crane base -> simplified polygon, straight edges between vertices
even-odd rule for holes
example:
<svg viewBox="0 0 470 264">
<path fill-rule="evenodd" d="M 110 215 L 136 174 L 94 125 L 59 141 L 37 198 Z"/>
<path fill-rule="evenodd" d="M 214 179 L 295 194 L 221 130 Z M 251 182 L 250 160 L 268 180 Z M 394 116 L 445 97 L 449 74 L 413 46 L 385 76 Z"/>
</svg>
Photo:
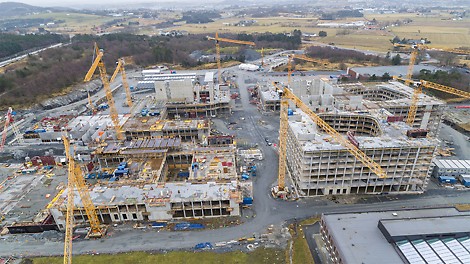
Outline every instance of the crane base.
<svg viewBox="0 0 470 264">
<path fill-rule="evenodd" d="M 102 227 L 101 227 L 99 231 L 94 231 L 90 230 L 87 235 L 86 238 L 86 239 L 93 238 L 100 238 L 106 235 L 107 229 L 108 228 L 104 226 Z"/>
<path fill-rule="evenodd" d="M 290 194 L 290 193 L 287 187 L 285 187 L 281 190 L 280 191 L 279 186 L 275 186 L 271 188 L 271 193 L 274 198 L 278 198 L 280 199 L 287 200 L 289 198 Z"/>
</svg>

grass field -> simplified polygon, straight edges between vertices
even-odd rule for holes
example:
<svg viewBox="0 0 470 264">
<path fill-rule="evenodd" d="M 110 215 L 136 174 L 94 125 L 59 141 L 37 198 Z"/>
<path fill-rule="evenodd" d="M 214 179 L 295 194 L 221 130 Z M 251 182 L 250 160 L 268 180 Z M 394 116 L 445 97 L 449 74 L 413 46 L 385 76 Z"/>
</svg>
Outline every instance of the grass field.
<svg viewBox="0 0 470 264">
<path fill-rule="evenodd" d="M 326 31 L 328 36 L 324 38 L 314 38 L 311 40 L 326 43 L 333 43 L 339 46 L 358 49 L 385 52 L 392 49 L 392 47 L 389 40 L 396 36 L 415 39 L 424 38 L 428 38 L 431 42 L 430 46 L 437 48 L 452 48 L 464 46 L 470 46 L 470 19 L 466 18 L 462 20 L 451 20 L 451 15 L 444 13 L 431 13 L 427 15 L 420 15 L 413 13 L 401 13 L 397 14 L 369 14 L 364 17 L 370 20 L 374 18 L 380 22 L 393 22 L 399 20 L 410 19 L 414 21 L 409 24 L 388 28 L 385 30 L 349 30 L 348 34 L 340 34 L 344 29 L 318 27 L 316 23 L 320 22 L 315 17 L 305 18 L 289 18 L 283 17 L 251 18 L 247 17 L 243 20 L 248 20 L 252 19 L 258 22 L 252 26 L 241 27 L 230 25 L 240 21 L 240 18 L 230 18 L 218 20 L 211 23 L 203 24 L 189 24 L 181 23 L 171 29 L 185 30 L 191 33 L 200 33 L 213 34 L 216 32 L 223 34 L 224 32 L 237 33 L 255 33 L 268 32 L 277 33 L 290 32 L 295 29 L 299 29 L 303 32 L 312 34 L 317 33 L 321 30 Z M 347 20 L 341 20 L 333 21 L 336 23 L 349 22 L 359 20 L 359 18 L 352 18 Z"/>
<path fill-rule="evenodd" d="M 292 31 L 295 29 L 300 29 L 305 32 L 318 33 L 318 30 L 311 28 L 315 26 L 317 19 L 315 18 L 294 18 L 272 17 L 267 18 L 253 18 L 258 22 L 252 26 L 241 27 L 227 24 L 234 24 L 243 19 L 237 18 L 230 18 L 217 20 L 213 22 L 205 24 L 191 24 L 179 23 L 176 27 L 170 28 L 177 30 L 185 30 L 191 33 L 204 33 L 213 34 L 216 32 L 222 33 L 226 32 L 235 33 L 252 33 L 256 32 L 261 33 L 265 32 L 280 33 L 287 33 Z M 244 18 L 248 20 L 252 18 Z"/>
<path fill-rule="evenodd" d="M 99 26 L 117 18 L 110 17 L 87 14 L 76 13 L 58 12 L 48 13 L 36 14 L 22 17 L 26 19 L 41 18 L 51 18 L 55 20 L 64 20 L 64 23 L 57 24 L 55 28 L 45 28 L 54 31 L 66 32 L 71 33 L 91 33 L 92 26 Z"/>
<path fill-rule="evenodd" d="M 294 239 L 293 244 L 293 263 L 298 264 L 314 264 L 314 261 L 310 251 L 304 234 L 301 228 L 299 228 L 299 232 L 298 236 Z"/>
<path fill-rule="evenodd" d="M 240 264 L 244 263 L 251 264 L 257 263 L 276 264 L 280 264 L 285 262 L 284 254 L 284 250 L 259 248 L 249 253 L 238 252 L 240 251 L 226 253 L 202 252 L 186 252 L 180 251 L 174 252 L 153 254 L 142 252 L 136 252 L 111 255 L 91 255 L 73 256 L 73 264 L 86 264 L 90 263 L 97 264 L 127 264 L 131 263 L 136 264 L 155 264 L 153 263 L 166 264 L 180 263 L 189 264 L 214 264 L 218 263 L 223 264 Z M 33 259 L 33 264 L 58 264 L 63 263 L 63 257 L 43 257 Z"/>
</svg>

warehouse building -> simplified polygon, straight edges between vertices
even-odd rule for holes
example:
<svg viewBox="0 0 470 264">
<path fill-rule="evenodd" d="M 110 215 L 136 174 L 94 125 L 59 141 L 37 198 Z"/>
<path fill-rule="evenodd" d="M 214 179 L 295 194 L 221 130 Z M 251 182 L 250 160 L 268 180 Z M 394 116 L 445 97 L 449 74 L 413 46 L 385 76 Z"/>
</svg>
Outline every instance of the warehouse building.
<svg viewBox="0 0 470 264">
<path fill-rule="evenodd" d="M 470 219 L 470 213 L 457 211 L 454 207 L 444 208 L 409 210 L 350 213 L 334 213 L 321 215 L 320 229 L 323 245 L 328 251 L 331 263 L 339 264 L 376 263 L 386 264 L 411 263 L 470 263 L 470 228 L 467 223 Z"/>
</svg>

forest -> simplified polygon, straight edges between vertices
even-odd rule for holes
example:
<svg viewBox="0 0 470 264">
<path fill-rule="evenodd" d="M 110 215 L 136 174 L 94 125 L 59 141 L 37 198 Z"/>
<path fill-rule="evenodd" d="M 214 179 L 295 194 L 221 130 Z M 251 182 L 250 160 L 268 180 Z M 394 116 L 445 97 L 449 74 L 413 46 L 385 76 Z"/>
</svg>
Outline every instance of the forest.
<svg viewBox="0 0 470 264">
<path fill-rule="evenodd" d="M 19 35 L 3 33 L 0 33 L 0 58 L 3 58 L 11 56 L 21 52 L 36 48 L 39 48 L 66 41 L 69 39 L 61 35 L 55 34 L 33 34 Z"/>
<path fill-rule="evenodd" d="M 448 86 L 465 91 L 470 92 L 470 77 L 455 70 L 449 72 L 440 70 L 433 72 L 432 71 L 423 69 L 418 75 L 413 76 L 414 79 L 423 80 L 438 83 L 443 85 Z"/>
<path fill-rule="evenodd" d="M 62 91 L 68 87 L 80 82 L 89 68 L 93 57 L 93 43 L 97 42 L 98 46 L 104 51 L 104 60 L 108 73 L 114 71 L 115 63 L 118 58 L 125 57 L 131 57 L 135 66 L 145 67 L 162 63 L 177 65 L 187 68 L 200 64 L 189 56 L 195 50 L 209 51 L 214 49 L 214 42 L 207 40 L 205 35 L 192 35 L 177 37 L 169 37 L 126 34 L 111 34 L 102 36 L 84 35 L 77 35 L 73 37 L 71 45 L 47 50 L 37 55 L 30 55 L 25 63 L 14 69 L 8 69 L 0 78 L 0 105 L 31 105 Z M 299 47 L 286 39 L 279 38 L 269 43 L 269 45 L 282 47 L 286 45 L 293 48 Z M 269 41 L 263 36 L 257 46 Z M 131 64 L 125 67 L 132 67 Z M 236 36 L 227 36 L 232 38 Z M 229 44 L 221 44 L 225 46 Z"/>
<path fill-rule="evenodd" d="M 340 49 L 333 47 L 310 46 L 306 50 L 306 55 L 312 58 L 327 59 L 332 63 L 343 62 L 352 62 L 356 63 L 361 62 L 373 62 L 371 63 L 386 65 L 392 62 L 386 58 L 384 58 L 374 55 L 367 55 L 361 52 L 357 51 L 344 49 Z"/>
</svg>

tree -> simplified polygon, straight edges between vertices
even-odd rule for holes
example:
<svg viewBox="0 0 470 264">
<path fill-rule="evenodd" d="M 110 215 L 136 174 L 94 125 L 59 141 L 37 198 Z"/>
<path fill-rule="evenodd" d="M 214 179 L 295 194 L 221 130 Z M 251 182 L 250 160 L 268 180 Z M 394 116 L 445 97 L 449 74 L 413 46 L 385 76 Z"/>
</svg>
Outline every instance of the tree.
<svg viewBox="0 0 470 264">
<path fill-rule="evenodd" d="M 392 79 L 389 73 L 387 72 L 385 72 L 382 76 L 381 78 L 383 81 L 387 81 L 391 79 Z"/>
<path fill-rule="evenodd" d="M 377 80 L 377 76 L 374 74 L 368 78 L 370 79 L 368 80 L 372 81 L 376 81 Z"/>
<path fill-rule="evenodd" d="M 401 64 L 401 60 L 402 60 L 399 54 L 397 54 L 397 55 L 393 57 L 391 61 L 393 65 L 399 65 Z"/>
<path fill-rule="evenodd" d="M 401 40 L 400 39 L 398 36 L 396 36 L 390 41 L 393 43 L 400 43 Z"/>
<path fill-rule="evenodd" d="M 326 37 L 327 36 L 327 32 L 325 31 L 319 31 L 319 34 L 317 34 L 321 37 Z"/>
</svg>

